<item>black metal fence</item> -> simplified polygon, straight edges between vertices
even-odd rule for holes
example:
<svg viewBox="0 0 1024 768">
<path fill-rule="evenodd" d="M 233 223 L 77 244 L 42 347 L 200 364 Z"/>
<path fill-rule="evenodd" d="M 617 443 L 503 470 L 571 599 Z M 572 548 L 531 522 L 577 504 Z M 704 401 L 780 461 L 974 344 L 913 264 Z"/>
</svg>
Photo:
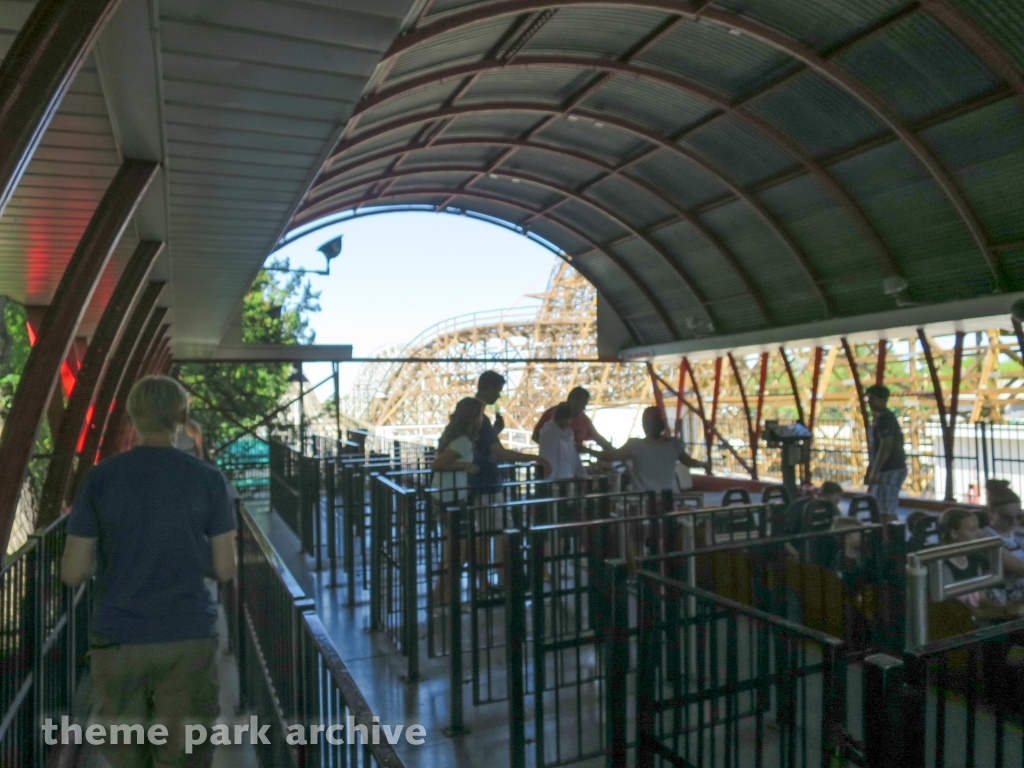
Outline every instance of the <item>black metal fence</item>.
<svg viewBox="0 0 1024 768">
<path fill-rule="evenodd" d="M 372 734 L 374 716 L 314 611 L 314 602 L 307 598 L 249 513 L 239 504 L 238 562 L 239 571 L 232 629 L 238 657 L 242 704 L 271 726 L 267 744 L 257 746 L 257 757 L 264 768 L 327 766 L 402 768 L 403 763 L 390 743 L 368 744 L 360 734 L 348 732 L 348 717 Z M 343 725 L 345 739 L 322 737 L 316 743 L 289 745 L 286 738 L 289 726 L 334 725 Z"/>
<path fill-rule="evenodd" d="M 28 543 L 8 559 L 0 574 L 0 765 L 4 768 L 42 768 L 54 747 L 45 743 L 41 726 L 47 717 L 60 724 L 61 715 L 70 715 L 76 690 L 85 671 L 91 612 L 89 582 L 75 589 L 64 586 L 59 577 L 66 534 L 67 517 L 62 517 L 44 530 L 30 536 Z"/>
</svg>

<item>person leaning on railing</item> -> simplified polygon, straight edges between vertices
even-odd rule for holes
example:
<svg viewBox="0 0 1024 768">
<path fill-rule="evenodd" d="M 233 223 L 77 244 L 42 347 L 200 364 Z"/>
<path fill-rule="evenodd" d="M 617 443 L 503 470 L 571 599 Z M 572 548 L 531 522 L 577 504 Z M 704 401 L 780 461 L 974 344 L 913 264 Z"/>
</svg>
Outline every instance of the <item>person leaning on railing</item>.
<svg viewBox="0 0 1024 768">
<path fill-rule="evenodd" d="M 75 587 L 96 573 L 96 607 L 89 650 L 93 720 L 102 725 L 120 724 L 161 725 L 167 729 L 165 744 L 106 745 L 101 749 L 114 768 L 156 765 L 184 765 L 185 723 L 212 726 L 219 712 L 216 659 L 216 608 L 203 579 L 211 562 L 218 582 L 231 582 L 235 577 L 234 517 L 224 480 L 216 469 L 174 447 L 177 432 L 187 422 L 188 408 L 185 390 L 172 378 L 148 375 L 133 386 L 125 406 L 140 439 L 137 447 L 98 464 L 84 479 L 67 523 L 68 534 L 62 565 L 62 580 Z M 190 766 L 209 766 L 213 748 L 207 744 L 188 758 Z"/>
</svg>

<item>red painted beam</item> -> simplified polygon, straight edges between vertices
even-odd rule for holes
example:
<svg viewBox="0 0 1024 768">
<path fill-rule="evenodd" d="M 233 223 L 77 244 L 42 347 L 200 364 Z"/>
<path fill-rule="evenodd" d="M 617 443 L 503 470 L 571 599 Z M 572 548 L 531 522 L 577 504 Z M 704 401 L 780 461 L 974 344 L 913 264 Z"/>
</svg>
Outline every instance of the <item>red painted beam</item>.
<svg viewBox="0 0 1024 768">
<path fill-rule="evenodd" d="M 887 355 L 888 341 L 884 339 L 880 339 L 878 344 L 878 348 L 875 383 L 879 385 L 884 385 L 886 359 Z"/>
<path fill-rule="evenodd" d="M 59 371 L 104 268 L 137 206 L 155 175 L 158 166 L 151 162 L 125 160 L 96 209 L 62 277 L 44 318 L 36 345 L 32 348 L 23 370 L 8 417 L 0 434 L 0 545 L 6 548 L 25 476 L 42 416 L 57 380 Z"/>
<path fill-rule="evenodd" d="M 727 355 L 740 393 L 744 415 L 746 421 L 748 434 L 748 440 L 751 453 L 751 459 L 752 467 L 756 469 L 756 452 L 757 434 L 751 414 L 744 383 L 739 371 L 738 365 L 730 351 Z M 751 473 L 753 479 L 756 479 L 756 470 Z"/>
<path fill-rule="evenodd" d="M 155 241 L 142 241 L 136 248 L 121 275 L 86 350 L 58 432 L 53 441 L 53 450 L 40 500 L 37 527 L 44 527 L 57 518 L 61 513 L 76 451 L 93 397 L 115 340 L 129 317 L 129 311 L 138 296 L 153 262 L 162 250 L 164 243 Z"/>
<path fill-rule="evenodd" d="M 798 421 L 806 426 L 806 422 L 804 416 L 804 412 L 794 372 L 790 361 L 784 347 L 779 346 L 779 350 L 791 388 L 797 412 Z"/>
<path fill-rule="evenodd" d="M 149 281 L 138 300 L 122 332 L 104 373 L 94 402 L 92 416 L 86 428 L 74 475 L 64 501 L 72 499 L 84 475 L 94 464 L 122 377 L 136 347 L 140 345 L 148 332 L 147 321 L 153 312 L 153 308 L 165 285 L 163 281 Z M 162 313 L 153 327 L 154 334 L 162 317 Z"/>
<path fill-rule="evenodd" d="M 859 402 L 859 406 L 866 435 L 870 429 L 871 421 L 868 415 L 868 409 L 865 400 L 864 388 L 862 383 L 854 354 L 850 345 L 846 337 L 842 337 L 841 341 L 851 372 Z"/>
<path fill-rule="evenodd" d="M 951 421 L 947 410 L 939 376 L 939 371 L 923 328 L 918 328 L 917 333 L 929 372 L 938 409 L 944 448 L 944 462 L 946 466 L 945 501 L 953 501 L 953 479 L 952 475 L 954 459 L 953 452 L 954 447 L 952 438 Z M 962 356 L 962 333 L 957 333 L 957 342 L 960 346 Z M 959 388 L 959 371 L 954 371 L 957 389 Z"/>
<path fill-rule="evenodd" d="M 756 457 L 758 450 L 763 428 L 763 408 L 766 391 L 768 363 L 769 361 L 769 353 L 763 351 L 760 360 L 759 386 L 758 390 L 756 414 L 755 439 L 752 449 L 754 456 L 752 478 L 757 480 L 757 472 Z"/>
<path fill-rule="evenodd" d="M 5 209 L 62 99 L 90 53 L 97 38 L 119 4 L 119 0 L 39 0 L 0 63 L 0 216 Z"/>
<path fill-rule="evenodd" d="M 1024 365 L 1024 325 L 1015 317 L 1011 317 L 1011 320 L 1018 343 L 1022 361 Z"/>
</svg>

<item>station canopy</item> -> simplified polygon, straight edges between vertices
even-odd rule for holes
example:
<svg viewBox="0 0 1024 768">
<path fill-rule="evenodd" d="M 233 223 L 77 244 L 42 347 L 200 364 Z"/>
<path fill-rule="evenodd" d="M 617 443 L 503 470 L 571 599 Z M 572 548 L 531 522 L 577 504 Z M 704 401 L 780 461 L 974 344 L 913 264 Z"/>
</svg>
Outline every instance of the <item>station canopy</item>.
<svg viewBox="0 0 1024 768">
<path fill-rule="evenodd" d="M 0 290 L 30 303 L 44 303 L 120 156 L 159 159 L 167 169 L 162 184 L 136 217 L 138 235 L 164 237 L 176 350 L 220 343 L 254 274 L 281 237 L 328 217 L 404 208 L 464 213 L 503 222 L 559 252 L 592 283 L 629 335 L 625 345 L 653 345 L 772 331 L 814 323 L 989 299 L 998 308 L 1024 287 L 1024 6 L 1017 0 L 766 0 L 575 2 L 420 0 L 270 2 L 266 0 L 125 0 L 52 125 L 1 225 Z"/>
</svg>

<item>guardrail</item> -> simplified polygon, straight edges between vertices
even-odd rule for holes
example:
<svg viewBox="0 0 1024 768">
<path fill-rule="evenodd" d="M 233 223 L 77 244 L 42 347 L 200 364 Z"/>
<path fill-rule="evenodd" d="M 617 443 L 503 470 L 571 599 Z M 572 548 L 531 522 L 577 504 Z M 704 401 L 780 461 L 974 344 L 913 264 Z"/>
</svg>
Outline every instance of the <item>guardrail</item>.
<svg viewBox="0 0 1024 768">
<path fill-rule="evenodd" d="M 48 717 L 59 723 L 61 715 L 70 715 L 76 690 L 85 671 L 91 613 L 90 604 L 91 589 L 89 581 L 75 589 L 64 586 L 59 576 L 66 535 L 67 516 L 63 516 L 42 531 L 30 536 L 27 544 L 11 557 L 0 572 L 0 765 L 39 768 L 45 764 L 55 748 L 45 743 L 40 725 Z"/>
<path fill-rule="evenodd" d="M 381 768 L 405 768 L 391 744 L 357 744 L 362 738 L 350 733 L 345 743 L 323 737 L 314 744 L 288 745 L 286 737 L 290 725 L 347 725 L 349 717 L 372 734 L 375 723 L 373 713 L 356 685 L 314 609 L 314 602 L 304 594 L 271 544 L 242 504 L 238 504 L 238 554 L 239 566 L 232 631 L 238 656 L 241 701 L 263 721 L 271 725 L 269 744 L 257 746 L 257 757 L 264 768 L 323 766 L 377 766 Z"/>
</svg>

